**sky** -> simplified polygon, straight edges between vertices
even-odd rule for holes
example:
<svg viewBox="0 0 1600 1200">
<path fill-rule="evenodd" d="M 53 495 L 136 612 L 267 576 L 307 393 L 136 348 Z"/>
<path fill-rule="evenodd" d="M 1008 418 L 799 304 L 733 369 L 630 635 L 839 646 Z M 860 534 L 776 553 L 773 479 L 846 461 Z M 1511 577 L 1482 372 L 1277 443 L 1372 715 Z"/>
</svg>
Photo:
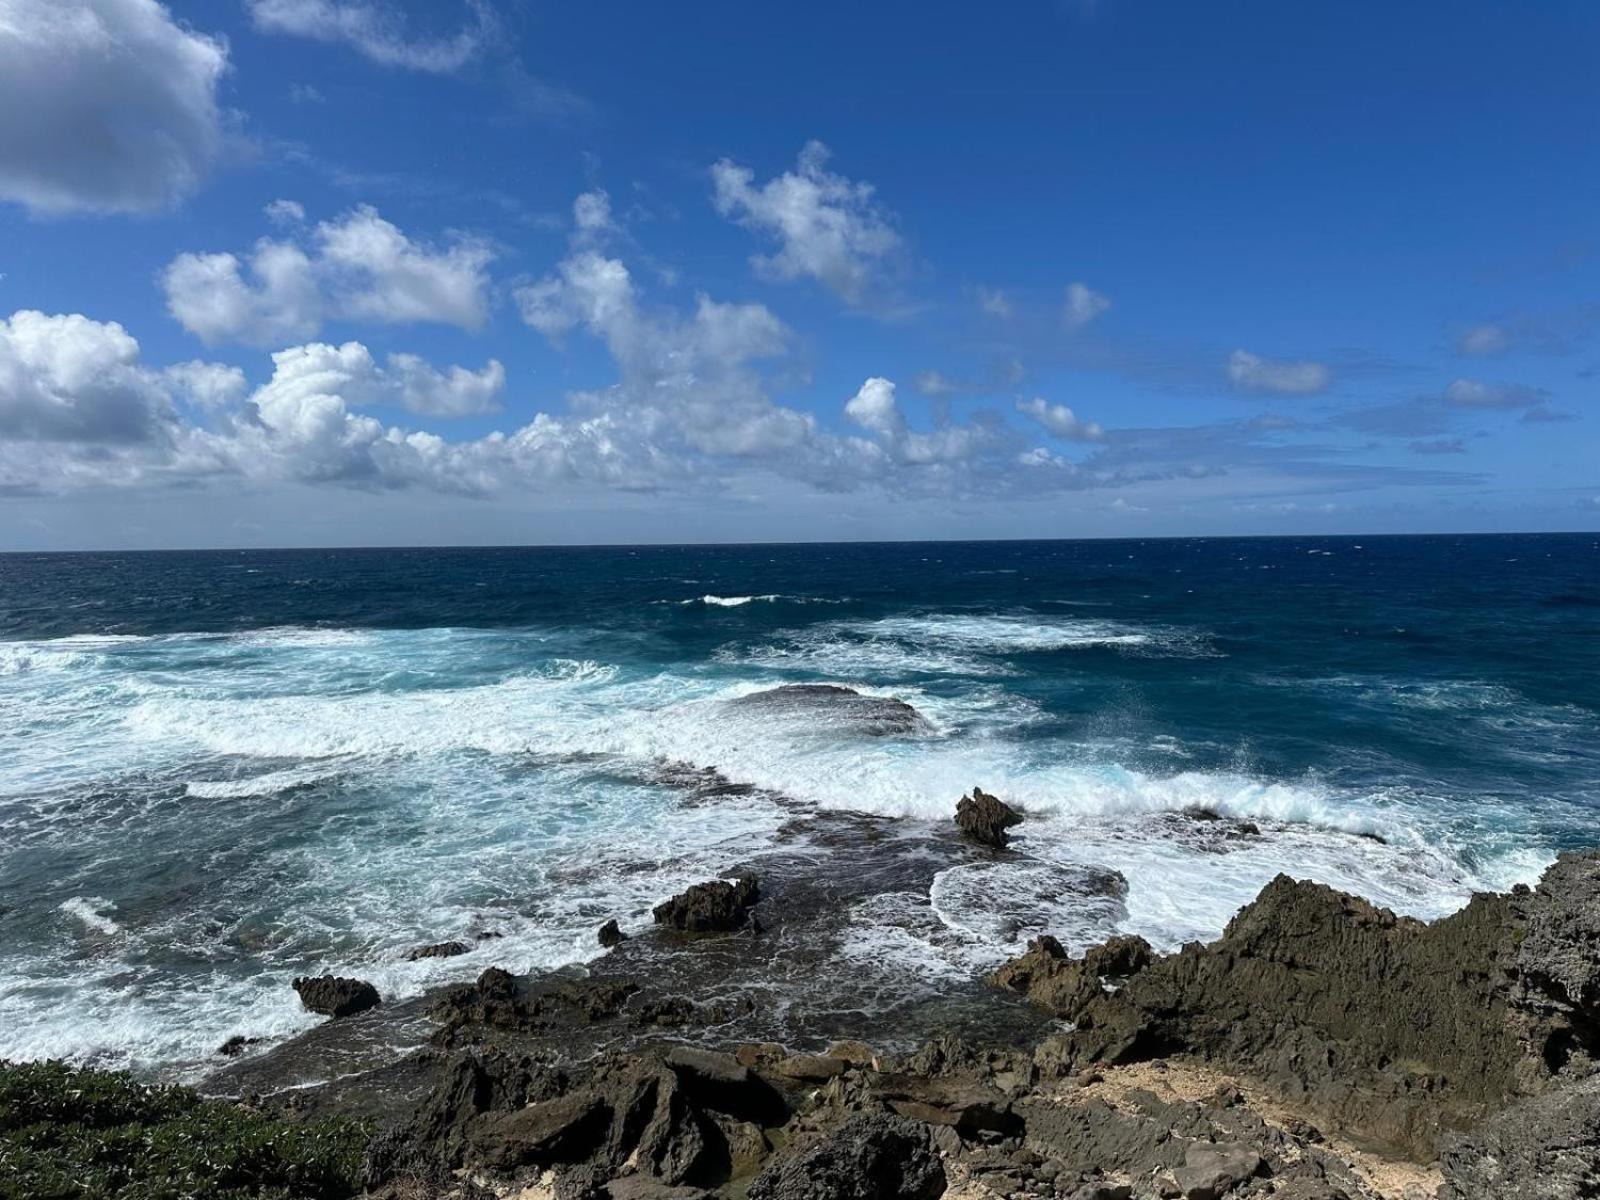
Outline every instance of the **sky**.
<svg viewBox="0 0 1600 1200">
<path fill-rule="evenodd" d="M 1600 528 L 1600 10 L 1590 3 L 1039 0 L 987 8 L 944 3 L 680 5 L 477 0 L 0 0 L 0 550 L 1587 530 Z"/>
</svg>

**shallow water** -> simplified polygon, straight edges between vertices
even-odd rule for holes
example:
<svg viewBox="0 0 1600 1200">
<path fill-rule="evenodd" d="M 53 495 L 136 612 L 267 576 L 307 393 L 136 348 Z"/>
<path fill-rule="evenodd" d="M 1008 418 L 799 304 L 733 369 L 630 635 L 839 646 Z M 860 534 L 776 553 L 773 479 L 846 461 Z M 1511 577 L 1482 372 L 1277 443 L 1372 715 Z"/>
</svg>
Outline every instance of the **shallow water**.
<svg viewBox="0 0 1600 1200">
<path fill-rule="evenodd" d="M 310 1026 L 286 981 L 322 969 L 363 975 L 398 997 L 496 965 L 526 971 L 589 959 L 600 920 L 642 929 L 652 904 L 686 884 L 774 851 L 797 812 L 848 810 L 946 823 L 956 797 L 975 783 L 1029 809 L 1012 858 L 941 867 L 927 888 L 851 902 L 830 966 L 892 993 L 905 981 L 970 977 L 1043 929 L 1076 946 L 1127 929 L 1165 946 L 1211 935 L 1277 871 L 1320 879 L 1418 916 L 1452 911 L 1473 891 L 1532 879 L 1559 848 L 1591 843 L 1600 790 L 1600 538 L 1577 536 L 1212 540 L 767 547 L 0 556 L 0 1054 L 192 1070 L 231 1034 L 277 1038 Z M 818 679 L 909 700 L 927 720 L 915 733 L 887 736 L 842 718 L 733 701 L 774 684 Z M 1261 837 L 1220 838 L 1170 814 L 1196 807 L 1258 822 Z M 463 958 L 403 962 L 413 945 L 499 932 Z M 1083 870 L 1120 872 L 1128 888 L 1114 903 L 1061 884 Z M 681 765 L 712 768 L 751 789 L 684 790 Z"/>
</svg>

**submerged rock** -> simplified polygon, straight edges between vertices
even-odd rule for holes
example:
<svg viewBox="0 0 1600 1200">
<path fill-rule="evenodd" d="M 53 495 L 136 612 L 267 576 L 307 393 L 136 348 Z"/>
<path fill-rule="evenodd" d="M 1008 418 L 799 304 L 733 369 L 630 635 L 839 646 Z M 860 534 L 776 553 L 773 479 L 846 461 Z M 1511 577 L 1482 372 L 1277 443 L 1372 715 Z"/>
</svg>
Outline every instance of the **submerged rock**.
<svg viewBox="0 0 1600 1200">
<path fill-rule="evenodd" d="M 303 977 L 294 979 L 292 985 L 308 1011 L 335 1018 L 353 1015 L 377 1006 L 380 1002 L 379 993 L 373 985 L 363 980 L 326 975 L 319 977 Z"/>
<path fill-rule="evenodd" d="M 743 927 L 750 918 L 750 911 L 759 899 L 758 880 L 753 876 L 744 876 L 731 883 L 719 880 L 693 885 L 684 892 L 655 907 L 652 912 L 655 922 L 683 932 L 698 933 L 733 931 Z"/>
<path fill-rule="evenodd" d="M 957 803 L 955 821 L 962 833 L 972 840 L 995 849 L 1004 849 L 1009 841 L 1007 830 L 1023 822 L 1021 814 L 992 795 L 975 786 L 970 795 L 963 796 Z"/>
<path fill-rule="evenodd" d="M 907 735 L 925 727 L 926 722 L 913 706 L 897 698 L 865 695 L 851 688 L 833 684 L 808 683 L 786 685 L 737 697 L 732 703 L 742 708 L 792 714 L 812 720 L 820 719 L 850 726 L 857 732 L 870 736 Z"/>
<path fill-rule="evenodd" d="M 469 952 L 469 947 L 460 941 L 448 941 L 419 947 L 409 952 L 406 957 L 406 961 L 417 961 L 435 958 L 453 957 L 463 955 Z"/>
</svg>

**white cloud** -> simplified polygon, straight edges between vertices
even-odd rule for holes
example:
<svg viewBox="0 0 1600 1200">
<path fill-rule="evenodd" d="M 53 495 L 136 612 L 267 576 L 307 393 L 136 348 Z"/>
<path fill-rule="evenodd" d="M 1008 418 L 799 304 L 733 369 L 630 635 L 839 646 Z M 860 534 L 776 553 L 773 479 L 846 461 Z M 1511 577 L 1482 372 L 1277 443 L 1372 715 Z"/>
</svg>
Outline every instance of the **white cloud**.
<svg viewBox="0 0 1600 1200">
<path fill-rule="evenodd" d="M 902 242 L 874 197 L 874 187 L 825 170 L 829 152 L 821 142 L 811 141 L 801 151 L 796 168 L 756 187 L 752 170 L 724 159 L 713 166 L 714 204 L 719 213 L 752 230 L 776 239 L 780 249 L 773 255 L 753 257 L 752 264 L 762 275 L 783 281 L 806 277 L 818 280 L 851 305 L 865 305 L 902 249 Z"/>
<path fill-rule="evenodd" d="M 1104 431 L 1099 424 L 1080 420 L 1070 407 L 1059 404 L 1050 404 L 1042 398 L 1036 397 L 1030 400 L 1017 402 L 1017 411 L 1031 418 L 1043 428 L 1058 438 L 1076 441 L 1098 441 L 1104 439 Z"/>
<path fill-rule="evenodd" d="M 1081 282 L 1073 281 L 1065 287 L 1062 321 L 1069 330 L 1078 330 L 1089 324 L 1113 306 L 1110 299 Z"/>
<path fill-rule="evenodd" d="M 977 304 L 981 312 L 989 316 L 1002 320 L 1009 319 L 1014 315 L 1014 308 L 1009 296 L 1003 289 L 979 285 L 976 289 Z"/>
<path fill-rule="evenodd" d="M 139 345 L 120 324 L 96 322 L 80 315 L 53 316 L 25 309 L 0 322 L 0 439 L 97 443 L 139 443 L 158 437 L 170 406 L 158 379 L 139 364 Z"/>
<path fill-rule="evenodd" d="M 304 207 L 298 202 L 285 199 L 276 199 L 266 205 L 263 212 L 272 223 L 279 225 L 294 225 L 304 221 L 306 215 Z"/>
<path fill-rule="evenodd" d="M 1495 383 L 1459 377 L 1447 385 L 1442 396 L 1445 402 L 1455 407 L 1486 409 L 1503 409 L 1526 408 L 1539 404 L 1547 395 L 1539 389 L 1519 384 L 1501 382 Z"/>
<path fill-rule="evenodd" d="M 6 0 L 0 7 L 0 199 L 18 202 L 39 213 L 150 211 L 170 207 L 193 192 L 218 159 L 224 139 L 216 91 L 229 62 L 226 42 L 178 25 L 164 6 L 152 0 Z"/>
<path fill-rule="evenodd" d="M 169 311 L 183 326 L 209 344 L 228 341 L 264 346 L 314 336 L 329 318 L 384 323 L 432 322 L 476 330 L 487 317 L 489 281 L 487 269 L 495 254 L 486 243 L 466 238 L 440 249 L 414 240 L 365 205 L 337 221 L 318 224 L 305 247 L 301 241 L 261 239 L 246 263 L 232 253 L 181 253 L 161 276 Z"/>
<path fill-rule="evenodd" d="M 846 404 L 844 411 L 847 418 L 876 437 L 878 443 L 895 463 L 912 466 L 965 462 L 981 452 L 994 440 L 987 430 L 971 425 L 949 425 L 926 432 L 912 430 L 896 399 L 896 384 L 882 376 L 868 379 Z"/>
<path fill-rule="evenodd" d="M 1283 396 L 1304 396 L 1324 392 L 1332 383 L 1332 372 L 1326 364 L 1312 361 L 1294 361 L 1270 359 L 1239 349 L 1233 352 L 1227 363 L 1228 378 L 1238 387 L 1244 390 Z"/>
<path fill-rule="evenodd" d="M 378 64 L 433 73 L 447 73 L 459 70 L 484 50 L 498 28 L 491 9 L 479 0 L 468 0 L 469 17 L 458 31 L 441 37 L 417 37 L 411 35 L 403 12 L 381 0 L 247 0 L 256 29 L 266 32 L 298 36 L 325 42 L 346 44 Z"/>
<path fill-rule="evenodd" d="M 1463 331 L 1457 338 L 1457 349 L 1460 354 L 1471 356 L 1484 356 L 1499 353 L 1509 348 L 1512 343 L 1512 337 L 1509 331 L 1500 325 L 1491 323 L 1474 326 Z"/>
</svg>

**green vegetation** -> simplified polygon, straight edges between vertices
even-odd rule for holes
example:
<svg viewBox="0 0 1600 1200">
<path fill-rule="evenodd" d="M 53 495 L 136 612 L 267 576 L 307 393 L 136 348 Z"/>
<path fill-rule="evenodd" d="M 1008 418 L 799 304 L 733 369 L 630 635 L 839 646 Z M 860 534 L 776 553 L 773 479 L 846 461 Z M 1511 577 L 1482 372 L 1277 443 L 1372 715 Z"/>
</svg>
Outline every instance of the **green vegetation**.
<svg viewBox="0 0 1600 1200">
<path fill-rule="evenodd" d="M 353 1195 L 368 1133 L 361 1125 L 342 1120 L 297 1122 L 272 1118 L 225 1101 L 205 1100 L 188 1088 L 143 1086 L 125 1073 L 75 1069 L 58 1062 L 12 1064 L 0 1062 L 0 1200 L 242 1200 L 246 1197 L 272 1200 L 329 1199 Z"/>
</svg>

